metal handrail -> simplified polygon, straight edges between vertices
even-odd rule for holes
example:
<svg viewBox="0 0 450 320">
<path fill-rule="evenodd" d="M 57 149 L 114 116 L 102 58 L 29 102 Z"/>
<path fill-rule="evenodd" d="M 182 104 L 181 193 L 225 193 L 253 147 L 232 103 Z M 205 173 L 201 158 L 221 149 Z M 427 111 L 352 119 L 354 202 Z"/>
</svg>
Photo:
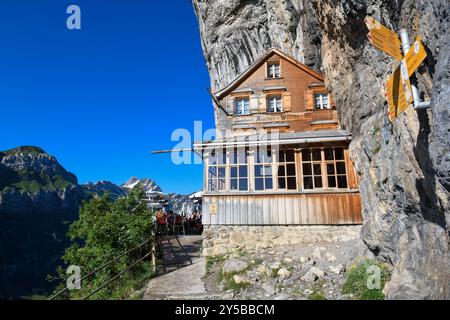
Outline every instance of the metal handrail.
<svg viewBox="0 0 450 320">
<path fill-rule="evenodd" d="M 146 244 L 151 240 L 149 239 L 148 239 L 139 245 L 127 251 L 110 261 L 101 266 L 88 274 L 84 276 L 79 280 L 80 282 L 86 279 L 115 262 L 124 256 L 140 248 Z M 70 289 L 67 287 L 58 292 L 47 300 L 53 300 L 55 299 Z"/>
<path fill-rule="evenodd" d="M 119 273 L 115 276 L 99 287 L 92 292 L 90 294 L 83 298 L 83 300 L 87 300 L 88 299 L 95 294 L 118 278 L 131 269 L 136 265 L 145 259 L 149 257 L 152 253 L 151 251 L 144 256 L 135 262 L 127 268 Z"/>
</svg>

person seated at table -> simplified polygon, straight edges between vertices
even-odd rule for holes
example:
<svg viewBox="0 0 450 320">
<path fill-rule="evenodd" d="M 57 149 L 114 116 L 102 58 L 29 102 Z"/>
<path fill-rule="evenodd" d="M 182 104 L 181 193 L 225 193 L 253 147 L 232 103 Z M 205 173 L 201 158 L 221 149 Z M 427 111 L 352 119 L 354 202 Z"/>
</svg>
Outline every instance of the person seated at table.
<svg viewBox="0 0 450 320">
<path fill-rule="evenodd" d="M 161 209 L 157 211 L 156 216 L 157 223 L 160 225 L 166 225 L 166 216 L 163 211 L 162 209 Z"/>
</svg>

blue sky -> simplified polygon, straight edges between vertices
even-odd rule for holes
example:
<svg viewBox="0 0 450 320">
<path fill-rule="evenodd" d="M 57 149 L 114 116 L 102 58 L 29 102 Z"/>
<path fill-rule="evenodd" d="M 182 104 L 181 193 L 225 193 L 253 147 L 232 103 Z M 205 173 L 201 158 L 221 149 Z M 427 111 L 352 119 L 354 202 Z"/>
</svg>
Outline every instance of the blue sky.
<svg viewBox="0 0 450 320">
<path fill-rule="evenodd" d="M 39 0 L 1 0 L 0 6 L 0 151 L 22 145 L 37 145 L 55 156 L 64 167 L 78 176 L 80 182 L 107 180 L 120 184 L 132 176 L 153 178 L 167 192 L 189 193 L 201 189 L 202 165 L 173 165 L 170 154 L 150 155 L 150 150 L 171 148 L 177 143 L 170 140 L 173 129 L 185 128 L 193 132 L 194 120 L 203 121 L 204 129 L 214 127 L 213 111 L 210 98 L 206 90 L 210 83 L 202 53 L 198 28 L 191 2 L 187 0 L 176 0 L 170 5 L 164 1 L 126 0 Z M 81 7 L 81 30 L 67 30 L 66 25 L 66 9 L 71 3 Z"/>
</svg>

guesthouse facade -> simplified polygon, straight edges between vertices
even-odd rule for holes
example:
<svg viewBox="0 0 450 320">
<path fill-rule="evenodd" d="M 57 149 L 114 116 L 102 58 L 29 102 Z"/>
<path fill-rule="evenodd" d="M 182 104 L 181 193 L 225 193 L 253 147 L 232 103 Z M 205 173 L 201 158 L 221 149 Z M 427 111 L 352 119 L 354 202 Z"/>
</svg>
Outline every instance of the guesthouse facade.
<svg viewBox="0 0 450 320">
<path fill-rule="evenodd" d="M 358 188 L 358 180 L 348 151 L 351 135 L 340 127 L 333 98 L 326 90 L 323 76 L 291 57 L 276 49 L 271 49 L 228 85 L 220 90 L 212 93 L 215 106 L 215 116 L 217 135 L 215 140 L 195 143 L 194 148 L 204 158 L 203 225 L 255 226 L 280 225 L 350 225 L 362 223 L 361 204 Z"/>
</svg>

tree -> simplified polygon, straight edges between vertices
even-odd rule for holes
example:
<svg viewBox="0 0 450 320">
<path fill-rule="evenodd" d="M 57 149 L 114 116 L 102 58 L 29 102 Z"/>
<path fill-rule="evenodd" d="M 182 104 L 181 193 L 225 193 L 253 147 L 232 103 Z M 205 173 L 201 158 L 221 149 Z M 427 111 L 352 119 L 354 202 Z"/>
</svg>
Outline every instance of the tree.
<svg viewBox="0 0 450 320">
<path fill-rule="evenodd" d="M 131 191 L 126 197 L 118 199 L 114 202 L 108 194 L 83 203 L 80 209 L 79 219 L 70 226 L 68 234 L 73 243 L 65 252 L 63 259 L 67 266 L 75 265 L 80 267 L 82 276 L 106 264 L 122 254 L 134 248 L 150 238 L 148 243 L 139 250 L 131 252 L 89 278 L 82 282 L 80 290 L 74 290 L 65 298 L 79 298 L 85 296 L 117 274 L 139 258 L 148 253 L 151 248 L 154 231 L 154 218 L 148 207 L 146 194 L 142 189 L 138 188 Z M 94 298 L 105 299 L 112 298 L 113 293 L 123 286 L 135 276 L 144 270 L 142 264 L 135 267 L 131 271 L 96 294 Z M 58 273 L 61 279 L 65 280 L 68 276 L 63 268 L 59 268 Z"/>
</svg>

